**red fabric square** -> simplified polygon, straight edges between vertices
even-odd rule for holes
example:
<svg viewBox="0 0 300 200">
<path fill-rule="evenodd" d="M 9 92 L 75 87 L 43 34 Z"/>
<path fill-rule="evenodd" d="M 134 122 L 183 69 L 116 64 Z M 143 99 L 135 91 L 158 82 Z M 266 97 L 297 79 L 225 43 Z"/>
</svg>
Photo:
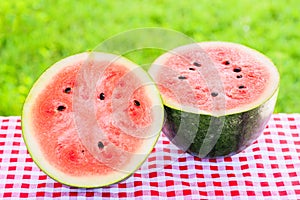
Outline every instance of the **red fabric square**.
<svg viewBox="0 0 300 200">
<path fill-rule="evenodd" d="M 273 175 L 275 178 L 282 177 L 282 174 L 279 172 L 275 172 L 277 173 L 273 173 Z"/>
<path fill-rule="evenodd" d="M 95 196 L 94 192 L 89 192 L 87 191 L 85 196 L 88 197 L 94 197 Z"/>
<path fill-rule="evenodd" d="M 193 192 L 189 189 L 184 189 L 183 191 L 183 195 L 186 196 L 187 195 L 191 195 L 192 193 Z"/>
<path fill-rule="evenodd" d="M 168 191 L 167 194 L 168 197 L 175 197 L 175 191 Z"/>
<path fill-rule="evenodd" d="M 283 128 L 282 124 L 276 124 L 276 128 Z"/>
<path fill-rule="evenodd" d="M 187 174 L 180 174 L 180 178 L 187 179 L 189 178 L 189 175 Z"/>
<path fill-rule="evenodd" d="M 215 195 L 218 196 L 223 196 L 224 194 L 225 193 L 221 190 L 215 190 Z"/>
<path fill-rule="evenodd" d="M 16 166 L 9 166 L 8 169 L 8 171 L 16 171 Z"/>
<path fill-rule="evenodd" d="M 78 194 L 78 192 L 73 192 L 75 191 L 71 192 L 70 191 L 69 196 L 77 196 Z"/>
<path fill-rule="evenodd" d="M 200 174 L 198 173 L 197 172 L 196 177 L 202 179 L 200 178 L 204 178 L 204 174 Z"/>
<path fill-rule="evenodd" d="M 242 162 L 243 162 L 247 161 L 247 157 L 239 157 L 239 161 Z"/>
<path fill-rule="evenodd" d="M 107 198 L 111 197 L 110 193 L 108 192 L 104 192 L 106 191 L 102 192 L 102 197 L 107 197 Z"/>
<path fill-rule="evenodd" d="M 262 156 L 260 155 L 254 155 L 254 158 L 257 159 L 262 159 Z"/>
<path fill-rule="evenodd" d="M 299 186 L 300 184 L 300 183 L 297 179 L 297 181 L 292 181 L 292 185 L 295 186 Z"/>
<path fill-rule="evenodd" d="M 24 183 L 22 183 L 21 186 L 21 188 L 30 188 L 30 184 Z"/>
<path fill-rule="evenodd" d="M 265 142 L 268 143 L 273 143 L 272 140 L 273 139 L 265 139 Z"/>
<path fill-rule="evenodd" d="M 214 173 L 210 175 L 212 176 L 210 177 L 215 178 L 220 178 L 220 174 Z"/>
<path fill-rule="evenodd" d="M 287 191 L 278 191 L 279 195 L 282 196 L 287 196 L 288 195 Z"/>
<path fill-rule="evenodd" d="M 166 186 L 173 186 L 174 185 L 174 181 L 172 180 L 167 180 L 166 182 Z"/>
<path fill-rule="evenodd" d="M 188 170 L 188 166 L 184 165 L 186 166 L 180 166 L 179 169 L 182 170 Z"/>
<path fill-rule="evenodd" d="M 198 170 L 203 170 L 203 166 L 199 165 L 195 165 L 195 169 Z"/>
<path fill-rule="evenodd" d="M 287 144 L 287 141 L 285 140 L 280 140 L 280 142 L 279 140 L 280 144 Z"/>
<path fill-rule="evenodd" d="M 263 192 L 263 196 L 271 196 L 272 195 L 270 191 L 263 191 L 262 194 Z"/>
<path fill-rule="evenodd" d="M 10 162 L 13 163 L 14 162 L 18 162 L 18 159 L 16 158 L 10 158 Z"/>
<path fill-rule="evenodd" d="M 275 148 L 273 147 L 267 147 L 267 150 L 273 152 L 275 151 Z"/>
<path fill-rule="evenodd" d="M 190 187 L 190 183 L 186 181 L 181 181 L 181 183 L 183 186 L 187 186 Z"/>
<path fill-rule="evenodd" d="M 62 184 L 58 182 L 55 182 L 54 184 L 54 188 L 58 188 L 62 187 Z"/>
<path fill-rule="evenodd" d="M 199 191 L 199 195 L 202 196 L 208 196 L 208 193 L 205 191 Z"/>
<path fill-rule="evenodd" d="M 263 187 L 268 187 L 269 185 L 269 183 L 267 182 L 260 182 L 260 185 Z"/>
<path fill-rule="evenodd" d="M 119 192 L 118 194 L 119 198 L 126 198 L 127 197 L 127 193 L 125 192 Z"/>
<path fill-rule="evenodd" d="M 5 188 L 13 188 L 13 184 L 5 184 Z"/>
<path fill-rule="evenodd" d="M 157 172 L 150 172 L 149 175 L 150 179 L 151 178 L 157 177 Z"/>
<path fill-rule="evenodd" d="M 256 163 L 256 167 L 259 168 L 264 168 L 264 165 L 261 163 Z"/>
<path fill-rule="evenodd" d="M 231 196 L 239 196 L 240 194 L 238 190 L 233 190 L 229 193 L 231 193 Z"/>
<path fill-rule="evenodd" d="M 61 197 L 62 196 L 61 192 L 53 192 L 52 195 L 52 197 L 56 198 L 57 197 Z"/>
<path fill-rule="evenodd" d="M 151 190 L 150 192 L 152 196 L 159 196 L 159 192 L 155 190 Z"/>
<path fill-rule="evenodd" d="M 46 183 L 39 183 L 37 186 L 37 188 L 45 188 L 46 187 Z"/>
<path fill-rule="evenodd" d="M 142 181 L 135 181 L 134 184 L 135 187 L 140 186 L 142 186 Z M 125 187 L 126 189 L 126 184 Z"/>
<path fill-rule="evenodd" d="M 245 181 L 245 185 L 248 186 L 253 186 L 253 182 L 251 181 Z"/>
<path fill-rule="evenodd" d="M 249 169 L 249 165 L 247 164 L 243 165 L 241 165 L 241 170 Z"/>
<path fill-rule="evenodd" d="M 158 182 L 150 182 L 150 186 L 154 187 L 158 187 Z"/>
<path fill-rule="evenodd" d="M 288 173 L 290 177 L 297 177 L 297 173 L 295 172 L 292 172 Z"/>
<path fill-rule="evenodd" d="M 255 196 L 255 191 L 248 191 L 246 192 L 248 196 Z"/>
<path fill-rule="evenodd" d="M 213 185 L 216 187 L 221 187 L 222 185 L 222 183 L 218 181 L 213 181 Z"/>
<path fill-rule="evenodd" d="M 282 181 L 278 181 L 280 182 L 276 182 L 276 186 L 279 187 L 280 187 L 284 186 L 284 182 Z"/>
<path fill-rule="evenodd" d="M 28 193 L 21 192 L 20 194 L 20 198 L 28 198 L 29 194 L 28 196 Z"/>
<path fill-rule="evenodd" d="M 229 181 L 229 185 L 232 186 L 237 186 L 238 184 L 238 182 L 234 180 L 233 181 Z"/>
<path fill-rule="evenodd" d="M 293 158 L 289 155 L 287 155 L 283 157 L 285 158 L 283 159 L 287 160 L 291 160 Z"/>
<path fill-rule="evenodd" d="M 36 196 L 39 197 L 44 197 L 45 196 L 45 192 L 41 191 L 37 191 L 39 192 L 36 192 Z"/>
<path fill-rule="evenodd" d="M 266 174 L 264 173 L 258 173 L 258 176 L 261 177 L 266 177 Z"/>
<path fill-rule="evenodd" d="M 7 179 L 15 179 L 15 175 L 11 174 L 9 174 L 5 177 L 7 177 Z"/>
<path fill-rule="evenodd" d="M 139 196 L 143 196 L 143 191 L 142 190 L 138 190 L 134 192 L 134 196 L 138 197 Z"/>
<path fill-rule="evenodd" d="M 126 188 L 127 187 L 126 183 L 119 183 L 118 186 L 118 188 Z"/>
<path fill-rule="evenodd" d="M 8 198 L 8 197 L 12 197 L 12 193 L 10 192 L 5 192 L 3 196 L 3 197 Z"/>
<path fill-rule="evenodd" d="M 47 175 L 40 175 L 39 178 L 39 180 L 46 180 L 47 179 Z"/>
<path fill-rule="evenodd" d="M 295 125 L 290 125 L 290 129 L 297 129 L 297 126 Z"/>
<path fill-rule="evenodd" d="M 286 168 L 291 169 L 295 168 L 294 167 L 294 164 L 286 164 Z"/>
<path fill-rule="evenodd" d="M 242 173 L 244 177 L 250 177 L 252 175 L 248 172 L 244 173 Z"/>
<path fill-rule="evenodd" d="M 206 187 L 206 183 L 204 182 L 199 182 L 197 183 L 198 187 Z"/>
</svg>

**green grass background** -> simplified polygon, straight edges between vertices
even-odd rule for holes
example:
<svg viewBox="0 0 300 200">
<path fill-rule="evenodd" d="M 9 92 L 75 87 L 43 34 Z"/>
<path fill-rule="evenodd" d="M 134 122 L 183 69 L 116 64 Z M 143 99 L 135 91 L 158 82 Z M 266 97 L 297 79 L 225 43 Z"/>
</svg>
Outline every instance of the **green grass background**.
<svg viewBox="0 0 300 200">
<path fill-rule="evenodd" d="M 0 5 L 0 116 L 13 115 L 20 115 L 23 103 L 28 92 L 34 82 L 41 74 L 47 68 L 55 62 L 69 55 L 93 49 L 104 40 L 121 32 L 136 28 L 151 27 L 159 27 L 172 29 L 184 33 L 197 41 L 210 40 L 220 40 L 236 42 L 255 48 L 271 58 L 278 68 L 281 75 L 281 87 L 275 112 L 300 113 L 300 54 L 300 24 L 299 1 L 270 1 L 252 0 L 236 1 L 230 0 L 200 1 L 196 0 L 182 1 L 161 0 L 145 1 L 123 0 L 118 1 L 88 0 L 81 1 L 65 0 L 56 1 L 48 0 L 25 0 L 21 1 L 15 0 L 1 0 Z M 127 56 L 139 62 L 144 59 L 150 62 L 154 59 L 155 53 L 144 52 L 140 55 L 133 55 Z"/>
</svg>

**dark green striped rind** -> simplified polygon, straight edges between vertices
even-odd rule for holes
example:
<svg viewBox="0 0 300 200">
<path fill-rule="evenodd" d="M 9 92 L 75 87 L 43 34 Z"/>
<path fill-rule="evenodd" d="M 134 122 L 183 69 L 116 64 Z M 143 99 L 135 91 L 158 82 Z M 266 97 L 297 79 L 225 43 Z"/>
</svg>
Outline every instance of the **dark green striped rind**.
<svg viewBox="0 0 300 200">
<path fill-rule="evenodd" d="M 202 114 L 191 113 L 172 108 L 165 105 L 166 116 L 165 117 L 165 123 L 163 129 L 164 134 L 177 146 L 181 149 L 195 156 L 202 158 L 210 158 L 230 156 L 240 152 L 252 144 L 263 131 L 273 112 L 278 92 L 277 90 L 271 98 L 261 105 L 247 111 L 218 117 Z"/>
</svg>

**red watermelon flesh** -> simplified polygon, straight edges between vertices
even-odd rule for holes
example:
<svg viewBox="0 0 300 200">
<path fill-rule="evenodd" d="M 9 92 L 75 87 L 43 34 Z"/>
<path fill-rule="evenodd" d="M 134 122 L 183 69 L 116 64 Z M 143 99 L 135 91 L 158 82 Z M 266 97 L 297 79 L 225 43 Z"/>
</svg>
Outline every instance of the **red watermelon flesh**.
<svg viewBox="0 0 300 200">
<path fill-rule="evenodd" d="M 164 100 L 169 105 L 184 106 L 191 107 L 194 112 L 202 111 L 205 113 L 217 112 L 223 109 L 227 113 L 233 113 L 248 109 L 262 101 L 271 95 L 277 88 L 278 77 L 276 69 L 268 58 L 258 54 L 256 51 L 237 44 L 220 42 L 204 42 L 196 44 L 188 45 L 173 50 L 165 54 L 156 60 L 149 72 L 154 78 L 157 83 Z"/>
<path fill-rule="evenodd" d="M 22 121 L 24 139 L 31 155 L 37 164 L 48 174 L 53 178 L 63 183 L 80 187 L 97 187 L 107 185 L 124 179 L 140 166 L 152 149 L 159 135 L 159 129 L 162 125 L 163 110 L 158 93 L 148 77 L 140 68 L 126 59 L 103 53 L 96 53 L 92 56 L 85 53 L 67 58 L 59 62 L 45 72 L 37 82 L 28 96 L 24 107 Z M 152 112 L 155 106 L 157 111 Z M 83 83 L 82 78 L 87 79 Z"/>
</svg>

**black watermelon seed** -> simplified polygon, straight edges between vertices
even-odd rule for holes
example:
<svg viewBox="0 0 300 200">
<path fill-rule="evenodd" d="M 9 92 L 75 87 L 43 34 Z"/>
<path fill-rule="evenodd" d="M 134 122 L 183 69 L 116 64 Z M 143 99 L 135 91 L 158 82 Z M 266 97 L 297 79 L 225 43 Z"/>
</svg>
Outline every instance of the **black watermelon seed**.
<svg viewBox="0 0 300 200">
<path fill-rule="evenodd" d="M 242 75 L 237 75 L 236 78 L 242 78 Z"/>
<path fill-rule="evenodd" d="M 134 100 L 134 105 L 139 106 L 140 106 L 140 102 L 136 100 Z"/>
<path fill-rule="evenodd" d="M 197 62 L 193 62 L 193 65 L 197 67 L 200 67 L 201 65 L 201 64 Z"/>
<path fill-rule="evenodd" d="M 72 88 L 68 87 L 64 90 L 64 93 L 68 93 L 67 94 L 71 93 L 71 89 Z"/>
<path fill-rule="evenodd" d="M 100 100 L 104 100 L 105 98 L 105 97 L 104 93 L 101 93 L 99 97 Z"/>
<path fill-rule="evenodd" d="M 241 68 L 239 67 L 237 67 L 232 70 L 237 73 L 240 72 L 241 72 Z"/>
<path fill-rule="evenodd" d="M 246 87 L 243 85 L 241 85 L 237 88 L 242 89 Z"/>
<path fill-rule="evenodd" d="M 57 109 L 59 111 L 63 111 L 67 108 L 65 106 L 61 105 L 62 106 L 58 106 Z"/>
<path fill-rule="evenodd" d="M 212 92 L 211 95 L 213 97 L 215 97 L 219 94 L 216 92 Z"/>
<path fill-rule="evenodd" d="M 230 65 L 230 63 L 227 59 L 226 61 L 223 61 L 222 64 L 226 65 Z"/>
<path fill-rule="evenodd" d="M 189 68 L 189 70 L 194 71 L 195 71 L 195 68 Z"/>
<path fill-rule="evenodd" d="M 183 80 L 188 78 L 184 76 L 179 76 L 178 79 Z"/>
<path fill-rule="evenodd" d="M 98 147 L 99 149 L 103 149 L 104 148 L 104 144 L 100 141 L 98 143 Z"/>
</svg>

